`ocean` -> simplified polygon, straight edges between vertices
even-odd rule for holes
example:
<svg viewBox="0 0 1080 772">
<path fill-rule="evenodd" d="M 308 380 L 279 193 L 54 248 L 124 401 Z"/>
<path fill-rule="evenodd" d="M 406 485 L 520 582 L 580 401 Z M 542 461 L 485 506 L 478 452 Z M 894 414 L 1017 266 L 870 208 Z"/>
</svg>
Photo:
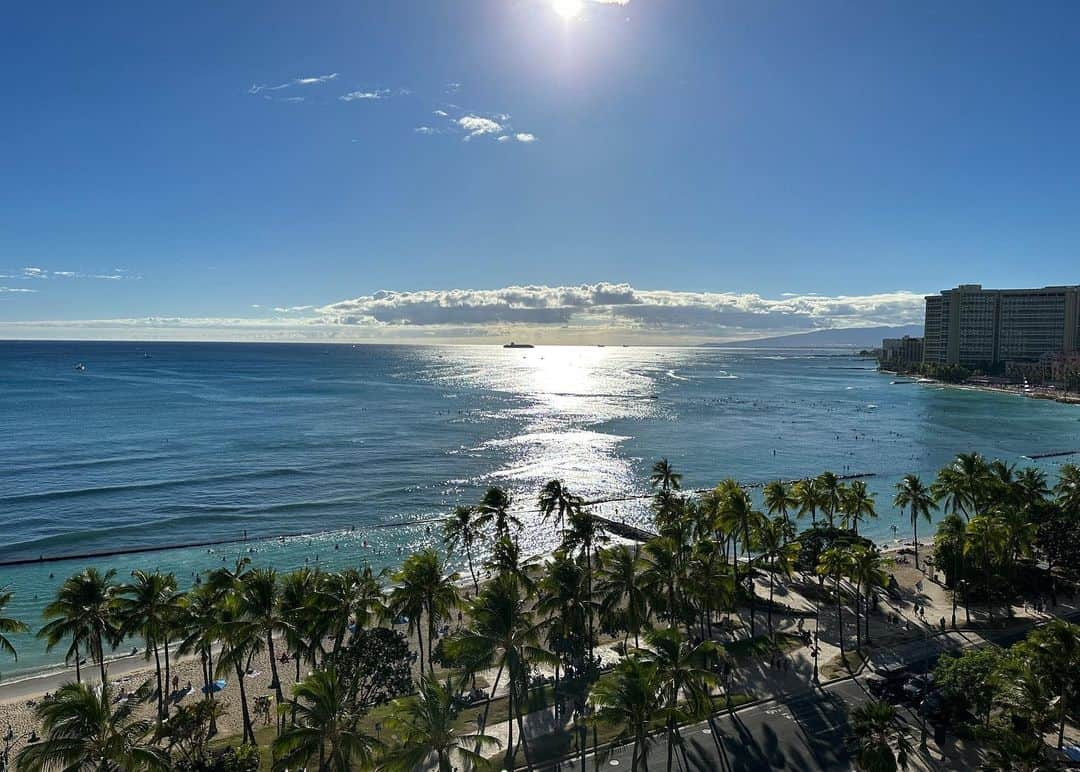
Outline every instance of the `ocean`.
<svg viewBox="0 0 1080 772">
<path fill-rule="evenodd" d="M 908 524 L 891 505 L 893 487 L 901 475 L 917 471 L 927 483 L 956 453 L 973 450 L 1022 465 L 1037 463 L 1053 477 L 1057 466 L 1080 455 L 1029 461 L 1026 456 L 1080 449 L 1080 408 L 1047 401 L 908 383 L 875 371 L 873 362 L 842 353 L 713 348 L 428 346 L 274 344 L 0 342 L 0 586 L 16 593 L 8 612 L 36 626 L 41 608 L 66 576 L 91 564 L 116 569 L 120 580 L 136 567 L 174 571 L 185 584 L 198 572 L 244 556 L 286 570 L 304 565 L 392 567 L 413 549 L 438 541 L 438 519 L 457 504 L 476 501 L 491 484 L 509 488 L 524 518 L 523 549 L 534 554 L 550 549 L 557 537 L 552 527 L 540 527 L 534 498 L 543 482 L 556 476 L 586 498 L 621 498 L 647 492 L 650 464 L 665 455 L 683 475 L 685 488 L 703 488 L 729 476 L 748 484 L 803 477 L 826 470 L 863 475 L 877 498 L 878 518 L 864 526 L 864 533 L 883 542 L 910 535 Z M 15 636 L 20 660 L 0 659 L 5 679 L 59 662 L 31 637 Z M 605 516 L 648 525 L 647 501 L 630 499 L 601 506 Z M 140 549 L 157 550 L 62 561 L 40 559 Z"/>
</svg>

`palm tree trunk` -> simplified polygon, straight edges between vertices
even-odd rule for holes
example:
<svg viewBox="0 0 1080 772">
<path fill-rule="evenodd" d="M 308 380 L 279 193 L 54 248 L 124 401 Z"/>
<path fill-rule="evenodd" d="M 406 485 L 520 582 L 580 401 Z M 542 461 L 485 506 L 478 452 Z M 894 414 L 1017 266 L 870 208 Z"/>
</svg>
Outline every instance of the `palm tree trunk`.
<svg viewBox="0 0 1080 772">
<path fill-rule="evenodd" d="M 1066 688 L 1063 683 L 1059 697 L 1059 727 L 1057 745 L 1057 749 L 1060 753 L 1063 747 L 1064 730 L 1065 726 L 1067 701 L 1066 696 Z"/>
<path fill-rule="evenodd" d="M 81 684 L 81 656 L 78 641 L 76 639 L 73 643 L 75 658 L 75 660 L 77 683 Z"/>
<path fill-rule="evenodd" d="M 273 637 L 273 632 L 272 628 L 267 628 L 267 646 L 272 678 L 272 684 L 275 689 L 275 707 L 279 706 L 283 701 L 283 693 L 281 688 L 277 665 L 277 661 Z M 276 713 L 275 722 L 280 732 L 281 727 L 281 715 Z"/>
<path fill-rule="evenodd" d="M 511 682 L 508 691 L 508 738 L 506 755 L 505 760 L 505 767 L 509 769 L 514 769 L 512 761 L 514 750 L 514 689 L 511 676 Z"/>
<path fill-rule="evenodd" d="M 496 677 L 492 685 L 484 711 L 480 722 L 479 733 L 483 734 L 486 728 L 488 716 L 492 701 L 495 697 L 498 685 L 499 685 L 505 662 L 504 660 L 500 665 L 497 671 Z M 480 753 L 480 742 L 478 740 L 475 752 Z"/>
<path fill-rule="evenodd" d="M 433 674 L 433 653 L 434 645 L 433 641 L 435 636 L 435 617 L 432 608 L 430 604 L 427 612 L 428 644 L 428 666 L 429 672 Z"/>
<path fill-rule="evenodd" d="M 243 743 L 245 744 L 250 740 L 251 745 L 255 745 L 255 737 L 247 702 L 243 668 L 238 660 L 235 664 L 235 669 L 238 681 L 241 703 L 243 726 Z"/>
<path fill-rule="evenodd" d="M 838 626 L 840 651 L 843 659 L 845 652 L 844 633 L 842 615 L 842 605 L 840 589 L 840 578 L 837 574 L 835 581 L 835 589 L 837 601 Z"/>
<path fill-rule="evenodd" d="M 862 595 L 860 582 L 856 582 L 856 592 L 854 597 L 855 623 L 857 638 L 857 646 L 856 650 L 859 651 L 862 649 L 862 640 L 860 620 L 860 603 Z"/>
<path fill-rule="evenodd" d="M 913 509 L 912 520 L 915 563 L 917 571 L 920 567 L 919 558 L 919 553 L 918 549 L 919 545 L 917 531 L 917 517 Z"/>
<path fill-rule="evenodd" d="M 530 759 L 530 752 L 526 735 L 523 724 L 522 697 L 519 697 L 516 703 L 516 719 L 518 724 L 519 734 L 519 740 L 523 753 L 527 770 L 531 770 L 532 766 Z M 527 696 L 527 685 L 524 689 L 523 696 Z"/>
<path fill-rule="evenodd" d="M 588 613 L 589 635 L 588 645 L 589 657 L 589 662 L 588 667 L 592 669 L 594 658 L 594 630 L 593 607 L 593 582 L 592 559 L 592 546 L 590 540 L 586 545 L 587 581 L 588 604 L 587 609 Z"/>
<path fill-rule="evenodd" d="M 107 681 L 107 677 L 104 659 L 104 654 L 103 641 L 99 632 L 96 637 L 96 648 L 101 679 L 101 684 L 104 685 Z"/>
<path fill-rule="evenodd" d="M 155 671 L 158 691 L 157 698 L 157 705 L 158 709 L 157 714 L 159 720 L 164 717 L 164 687 L 162 681 L 162 673 L 159 649 L 156 640 L 151 639 L 150 644 L 153 650 L 155 659 Z"/>
<path fill-rule="evenodd" d="M 478 579 L 474 567 L 470 546 L 466 544 L 466 550 L 469 569 L 474 585 L 474 595 L 478 595 L 479 593 Z"/>
<path fill-rule="evenodd" d="M 768 618 L 768 630 L 770 638 L 773 636 L 773 613 L 774 591 L 774 570 L 769 573 L 769 595 Z M 772 569 L 776 569 L 774 565 Z"/>
<path fill-rule="evenodd" d="M 171 673 L 169 647 L 169 642 L 167 634 L 164 641 L 165 677 L 165 689 L 167 694 L 171 697 L 170 686 L 170 677 Z M 165 699 L 163 704 L 164 710 L 164 715 L 168 717 L 169 711 L 169 700 Z"/>
<path fill-rule="evenodd" d="M 421 625 L 417 624 L 416 631 L 418 643 L 420 672 L 423 675 L 425 661 L 424 656 L 424 651 Z"/>
</svg>

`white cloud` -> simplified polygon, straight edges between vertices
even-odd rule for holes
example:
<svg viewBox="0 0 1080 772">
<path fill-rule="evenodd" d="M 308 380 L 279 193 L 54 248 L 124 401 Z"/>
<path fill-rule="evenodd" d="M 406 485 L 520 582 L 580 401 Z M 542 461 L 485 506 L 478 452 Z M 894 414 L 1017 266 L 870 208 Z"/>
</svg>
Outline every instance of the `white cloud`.
<svg viewBox="0 0 1080 772">
<path fill-rule="evenodd" d="M 0 335 L 50 337 L 132 338 L 146 334 L 163 338 L 233 340 L 291 339 L 296 340 L 474 341 L 516 338 L 560 342 L 597 342 L 678 343 L 733 340 L 821 329 L 921 323 L 924 306 L 923 293 L 900 291 L 853 296 L 800 293 L 767 298 L 755 293 L 643 290 L 624 283 L 603 283 L 557 286 L 531 285 L 496 288 L 374 292 L 322 306 L 301 305 L 266 308 L 253 304 L 259 318 L 217 318 L 152 317 L 76 321 L 0 322 Z M 3 288 L 4 292 L 26 290 Z"/>
<path fill-rule="evenodd" d="M 449 116 L 446 111 L 440 109 L 436 109 L 438 110 L 433 111 L 433 115 L 444 118 Z"/>
<path fill-rule="evenodd" d="M 321 84 L 334 80 L 339 76 L 337 72 L 324 75 L 292 78 L 294 79 L 276 85 L 254 84 L 248 89 L 248 93 L 254 95 L 263 94 L 264 92 L 277 91 L 288 88 L 292 86 L 300 86 Z"/>
<path fill-rule="evenodd" d="M 5 293 L 17 294 L 30 293 L 35 293 L 38 291 L 36 289 L 24 288 L 18 288 L 12 287 L 0 286 L 0 294 Z"/>
<path fill-rule="evenodd" d="M 458 82 L 449 82 L 445 84 L 444 91 L 448 94 L 453 94 L 459 92 L 462 86 L 462 84 Z"/>
<path fill-rule="evenodd" d="M 385 98 L 391 94 L 390 89 L 376 89 L 367 91 L 359 90 L 350 92 L 339 97 L 339 100 L 347 102 L 362 100 L 380 100 Z"/>
<path fill-rule="evenodd" d="M 472 114 L 469 114 L 457 119 L 456 124 L 467 133 L 466 139 L 470 139 L 474 137 L 492 134 L 497 134 L 503 131 L 503 125 L 490 118 Z"/>
<path fill-rule="evenodd" d="M 589 0 L 594 3 L 601 4 L 623 6 L 629 5 L 630 0 Z"/>
<path fill-rule="evenodd" d="M 642 328 L 733 336 L 762 331 L 787 331 L 911 323 L 922 320 L 924 295 L 905 291 L 859 296 L 796 295 L 772 300 L 753 293 L 689 292 L 666 290 L 638 290 L 626 284 L 599 283 L 579 286 L 513 286 L 491 290 L 435 290 L 410 292 L 382 291 L 325 306 L 317 310 L 326 324 L 381 324 L 415 326 L 442 325 L 486 325 L 512 323 L 539 325 L 599 325 L 615 328 Z"/>
<path fill-rule="evenodd" d="M 508 135 L 502 135 L 497 138 L 497 141 L 501 143 L 505 143 L 511 141 L 511 137 Z"/>
<path fill-rule="evenodd" d="M 118 268 L 114 269 L 109 273 L 89 273 L 67 270 L 51 270 L 35 266 L 24 266 L 19 276 L 9 275 L 0 278 L 19 278 L 27 280 L 64 279 L 81 279 L 117 281 L 127 279 L 137 279 L 142 277 L 130 275 L 127 270 Z"/>
<path fill-rule="evenodd" d="M 523 143 L 532 143 L 537 140 L 536 136 L 530 133 L 520 132 L 522 133 L 516 133 L 515 136 L 516 141 Z"/>
<path fill-rule="evenodd" d="M 415 133 L 423 135 L 432 135 L 441 133 L 439 130 L 432 127 L 426 126 L 419 126 L 414 129 Z"/>
</svg>

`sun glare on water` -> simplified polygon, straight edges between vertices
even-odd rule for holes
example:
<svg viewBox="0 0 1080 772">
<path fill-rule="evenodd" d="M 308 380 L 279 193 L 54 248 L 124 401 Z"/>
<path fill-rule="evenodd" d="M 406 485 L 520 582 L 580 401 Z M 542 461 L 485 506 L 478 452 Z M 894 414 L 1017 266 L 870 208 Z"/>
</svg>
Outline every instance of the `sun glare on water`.
<svg viewBox="0 0 1080 772">
<path fill-rule="evenodd" d="M 563 18 L 568 20 L 579 17 L 584 7 L 584 0 L 552 0 L 552 6 L 554 11 Z"/>
</svg>

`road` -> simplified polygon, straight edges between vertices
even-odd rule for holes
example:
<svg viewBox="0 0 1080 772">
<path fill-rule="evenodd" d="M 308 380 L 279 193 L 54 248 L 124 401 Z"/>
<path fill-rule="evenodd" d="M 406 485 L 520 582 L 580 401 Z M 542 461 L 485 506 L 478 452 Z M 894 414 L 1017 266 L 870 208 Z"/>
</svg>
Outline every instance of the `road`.
<svg viewBox="0 0 1080 772">
<path fill-rule="evenodd" d="M 768 769 L 778 769 L 811 772 L 831 770 L 851 770 L 852 764 L 845 747 L 848 714 L 853 706 L 869 699 L 862 685 L 855 679 L 846 679 L 790 698 L 766 703 L 729 714 L 719 714 L 706 722 L 682 728 L 686 754 L 685 762 L 676 749 L 675 766 L 681 772 L 704 770 L 727 772 L 757 772 Z M 629 769 L 632 761 L 632 746 L 623 746 L 600 759 L 599 769 Z M 648 767 L 656 770 L 666 769 L 667 753 L 666 738 L 661 735 L 655 738 L 649 750 Z M 591 772 L 594 768 L 593 758 L 587 758 L 585 768 Z"/>
</svg>

